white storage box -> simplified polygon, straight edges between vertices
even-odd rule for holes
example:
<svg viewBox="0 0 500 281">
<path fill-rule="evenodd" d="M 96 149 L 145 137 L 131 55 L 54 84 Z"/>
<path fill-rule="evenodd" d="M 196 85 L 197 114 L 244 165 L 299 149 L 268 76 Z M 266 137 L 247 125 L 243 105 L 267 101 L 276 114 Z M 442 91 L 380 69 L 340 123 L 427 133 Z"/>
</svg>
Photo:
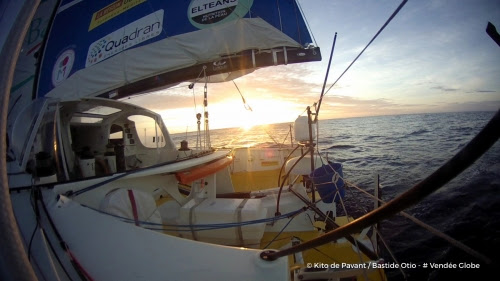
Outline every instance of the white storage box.
<svg viewBox="0 0 500 281">
<path fill-rule="evenodd" d="M 264 219 L 266 217 L 267 209 L 261 207 L 261 199 L 239 199 L 217 198 L 215 199 L 207 199 L 200 201 L 202 199 L 192 199 L 181 207 L 178 222 L 178 224 L 185 225 L 214 224 L 222 224 L 242 222 Z M 242 246 L 252 248 L 258 248 L 265 229 L 265 223 L 253 224 L 237 227 L 223 228 L 219 229 L 198 231 L 193 234 L 189 228 L 180 228 L 188 231 L 181 231 L 180 234 L 184 237 L 201 241 L 226 245 L 237 246 Z M 192 211 L 191 218 L 190 222 L 190 214 Z"/>
</svg>

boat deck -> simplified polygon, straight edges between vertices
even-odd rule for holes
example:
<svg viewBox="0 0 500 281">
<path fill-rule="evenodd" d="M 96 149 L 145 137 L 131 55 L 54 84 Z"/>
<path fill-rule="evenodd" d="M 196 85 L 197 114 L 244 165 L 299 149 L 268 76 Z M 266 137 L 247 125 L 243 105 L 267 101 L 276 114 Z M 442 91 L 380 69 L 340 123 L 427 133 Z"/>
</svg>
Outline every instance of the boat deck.
<svg viewBox="0 0 500 281">
<path fill-rule="evenodd" d="M 242 172 L 231 173 L 231 177 L 235 192 L 247 192 L 260 190 L 278 187 L 279 170 L 266 170 L 264 171 Z"/>
</svg>

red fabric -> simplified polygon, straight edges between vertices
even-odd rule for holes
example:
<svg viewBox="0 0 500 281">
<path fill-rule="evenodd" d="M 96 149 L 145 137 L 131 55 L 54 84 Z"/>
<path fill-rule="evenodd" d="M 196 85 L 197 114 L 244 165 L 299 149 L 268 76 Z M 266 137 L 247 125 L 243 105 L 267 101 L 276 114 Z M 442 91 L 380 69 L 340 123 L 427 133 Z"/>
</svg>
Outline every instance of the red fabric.
<svg viewBox="0 0 500 281">
<path fill-rule="evenodd" d="M 133 215 L 135 221 L 135 225 L 138 226 L 139 226 L 139 221 L 137 209 L 136 203 L 134 195 L 133 190 L 128 190 L 128 196 L 131 204 Z"/>
<path fill-rule="evenodd" d="M 208 163 L 187 171 L 176 173 L 176 177 L 178 181 L 182 184 L 187 184 L 199 179 L 205 178 L 207 176 L 215 173 L 223 169 L 232 163 L 233 159 L 232 157 L 227 157 Z"/>
</svg>

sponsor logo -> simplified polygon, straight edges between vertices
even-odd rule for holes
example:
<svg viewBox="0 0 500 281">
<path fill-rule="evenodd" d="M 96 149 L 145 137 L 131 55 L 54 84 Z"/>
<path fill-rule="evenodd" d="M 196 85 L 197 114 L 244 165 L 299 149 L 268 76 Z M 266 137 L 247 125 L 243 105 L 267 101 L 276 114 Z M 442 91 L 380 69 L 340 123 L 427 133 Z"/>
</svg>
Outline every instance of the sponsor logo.
<svg viewBox="0 0 500 281">
<path fill-rule="evenodd" d="M 52 73 L 52 82 L 53 86 L 56 86 L 66 79 L 69 75 L 72 69 L 75 59 L 75 54 L 74 50 L 70 49 L 65 51 L 57 58 L 57 59 L 54 65 Z"/>
<path fill-rule="evenodd" d="M 111 19 L 138 5 L 146 1 L 147 0 L 117 0 L 93 14 L 89 27 L 89 31 L 97 27 Z"/>
<path fill-rule="evenodd" d="M 131 23 L 115 31 L 92 43 L 89 47 L 85 67 L 88 67 L 108 58 L 123 51 L 143 42 L 153 38 L 161 34 L 163 26 L 163 17 L 164 11 L 160 10 L 153 13 Z"/>
<path fill-rule="evenodd" d="M 215 71 L 220 71 L 225 69 L 229 66 L 227 66 L 227 61 L 225 60 L 219 60 L 221 61 L 216 61 L 212 63 L 213 67 L 211 68 Z"/>
<path fill-rule="evenodd" d="M 215 24 L 219 24 L 225 22 L 235 20 L 246 15 L 250 9 L 253 3 L 253 0 L 192 0 L 188 8 L 188 17 L 191 23 L 198 28 L 202 29 Z"/>
</svg>

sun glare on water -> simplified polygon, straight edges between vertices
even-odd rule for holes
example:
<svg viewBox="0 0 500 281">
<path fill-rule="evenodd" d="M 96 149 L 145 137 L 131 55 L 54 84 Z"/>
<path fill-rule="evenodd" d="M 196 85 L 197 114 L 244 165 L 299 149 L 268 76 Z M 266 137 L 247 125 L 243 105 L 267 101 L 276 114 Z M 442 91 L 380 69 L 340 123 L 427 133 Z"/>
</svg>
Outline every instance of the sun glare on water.
<svg viewBox="0 0 500 281">
<path fill-rule="evenodd" d="M 242 112 L 242 116 L 240 116 L 240 123 L 241 121 L 240 128 L 243 129 L 244 131 L 248 131 L 249 130 L 256 125 L 257 125 L 255 121 L 256 121 L 254 114 L 252 114 L 252 111 L 245 110 Z"/>
<path fill-rule="evenodd" d="M 248 131 L 254 127 L 260 125 L 288 122 L 293 122 L 297 117 L 301 110 L 295 104 L 281 100 L 253 99 L 248 98 L 248 104 L 253 110 L 246 109 L 240 99 L 227 100 L 209 105 L 210 121 L 210 129 L 229 128 L 240 128 L 244 131 Z M 193 108 L 186 107 L 186 108 L 163 110 L 161 114 L 170 131 L 176 133 L 180 132 L 193 131 L 197 129 L 195 114 Z"/>
<path fill-rule="evenodd" d="M 244 106 L 240 100 L 227 101 L 219 104 L 219 105 L 225 114 L 222 116 L 214 116 L 213 124 L 217 123 L 219 126 L 224 128 L 237 127 L 247 131 L 256 126 L 260 125 L 287 122 L 293 122 L 300 112 L 292 106 L 294 105 L 281 101 L 273 101 L 261 99 L 249 99 L 248 104 L 252 110 L 250 110 Z"/>
</svg>

